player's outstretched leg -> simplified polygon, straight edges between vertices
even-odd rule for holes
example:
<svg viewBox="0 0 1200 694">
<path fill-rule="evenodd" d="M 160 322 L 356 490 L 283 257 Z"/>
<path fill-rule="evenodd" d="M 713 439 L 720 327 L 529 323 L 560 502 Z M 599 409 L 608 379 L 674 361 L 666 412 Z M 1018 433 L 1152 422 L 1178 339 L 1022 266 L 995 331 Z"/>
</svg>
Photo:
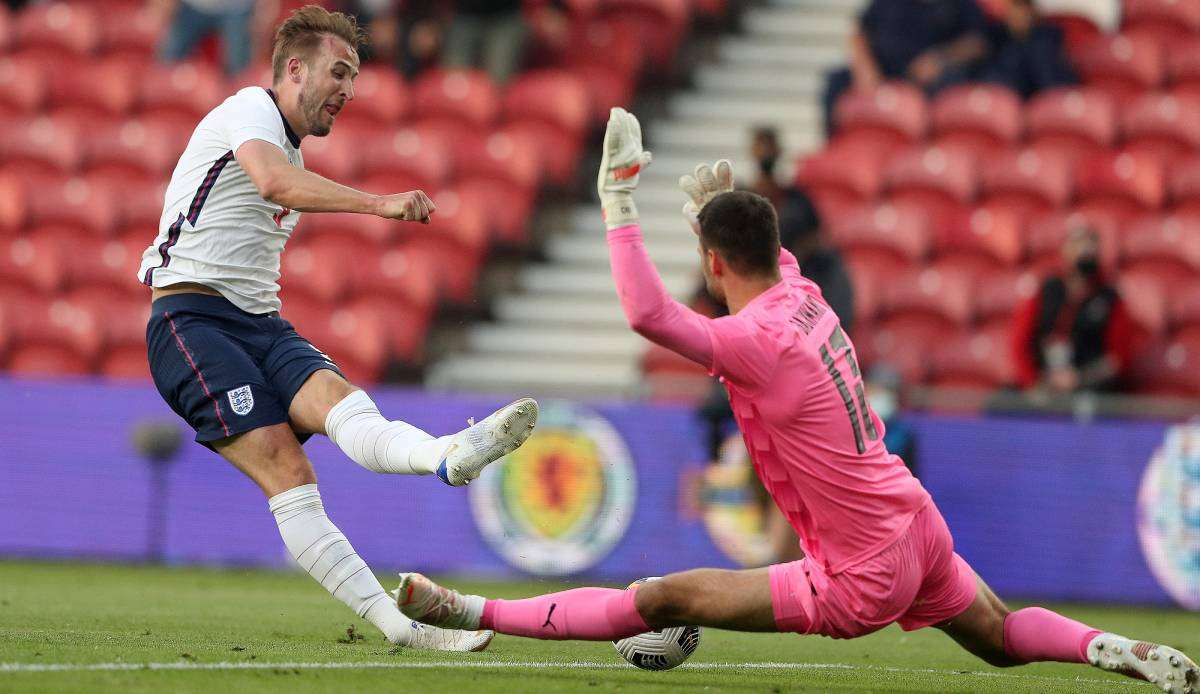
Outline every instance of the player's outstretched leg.
<svg viewBox="0 0 1200 694">
<path fill-rule="evenodd" d="M 965 612 L 939 627 L 966 649 L 992 665 L 1004 667 L 1044 661 L 1070 662 L 1091 665 L 1153 683 L 1164 691 L 1177 694 L 1200 694 L 1200 669 L 1186 656 L 1174 648 L 1104 632 L 1040 607 L 1010 611 L 981 579 L 975 601 Z"/>
<path fill-rule="evenodd" d="M 483 420 L 457 433 L 437 438 L 405 422 L 387 420 L 367 394 L 360 390 L 354 390 L 330 407 L 321 430 L 353 460 L 367 469 L 382 473 L 417 474 L 435 474 L 447 484 L 461 487 L 476 478 L 487 465 L 515 450 L 530 436 L 537 421 L 538 407 L 534 399 L 524 398 L 507 405 Z"/>
<path fill-rule="evenodd" d="M 624 590 L 601 588 L 581 588 L 520 600 L 490 600 L 474 595 L 464 595 L 436 584 L 420 574 L 402 574 L 400 587 L 395 594 L 400 610 L 415 620 L 446 627 L 464 629 L 492 629 L 501 633 L 548 640 L 614 640 L 656 629 L 689 624 L 747 631 L 776 631 L 768 570 L 735 571 L 702 569 L 671 575 L 657 581 L 638 584 Z"/>
<path fill-rule="evenodd" d="M 340 531 L 326 515 L 311 466 L 288 425 L 280 424 L 253 430 L 214 444 L 219 453 L 254 480 L 269 497 L 269 506 L 285 544 L 295 561 L 331 594 L 382 631 L 388 640 L 394 644 L 416 648 L 455 651 L 476 651 L 485 649 L 494 634 L 487 631 L 462 632 L 417 625 L 401 614 L 367 566 Z"/>
</svg>

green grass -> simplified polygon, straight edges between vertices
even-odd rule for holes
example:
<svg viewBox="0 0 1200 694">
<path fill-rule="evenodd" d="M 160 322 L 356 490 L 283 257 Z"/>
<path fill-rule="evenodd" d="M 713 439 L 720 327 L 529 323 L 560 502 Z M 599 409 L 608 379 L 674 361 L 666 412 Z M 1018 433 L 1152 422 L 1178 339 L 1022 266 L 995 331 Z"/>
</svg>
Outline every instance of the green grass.
<svg viewBox="0 0 1200 694">
<path fill-rule="evenodd" d="M 737 664 L 741 667 L 690 668 L 657 674 L 619 666 L 623 662 L 608 643 L 542 642 L 499 635 L 486 654 L 455 654 L 397 651 L 302 573 L 229 571 L 78 564 L 0 562 L 0 664 L 176 663 L 187 666 L 223 663 L 252 663 L 257 669 L 90 671 L 74 669 L 50 672 L 0 671 L 0 691 L 29 692 L 99 691 L 140 692 L 279 692 L 404 690 L 410 692 L 525 691 L 821 691 L 940 692 L 1153 691 L 1147 686 L 1081 666 L 1042 664 L 1004 670 L 991 669 L 963 652 L 937 630 L 906 634 L 894 627 L 854 642 L 788 635 L 752 635 L 708 630 L 690 664 Z M 1064 605 L 1064 613 L 1106 629 L 1163 641 L 1190 652 L 1200 652 L 1200 618 L 1186 612 Z M 496 597 L 520 597 L 564 587 L 550 582 L 490 583 L 451 581 L 452 585 Z M 287 666 L 283 663 L 339 663 L 349 667 L 338 669 Z M 559 668 L 505 667 L 504 663 L 563 663 Z M 784 663 L 793 667 L 748 667 L 754 663 Z M 350 626 L 366 638 L 346 639 Z M 492 663 L 494 667 L 460 666 Z"/>
</svg>

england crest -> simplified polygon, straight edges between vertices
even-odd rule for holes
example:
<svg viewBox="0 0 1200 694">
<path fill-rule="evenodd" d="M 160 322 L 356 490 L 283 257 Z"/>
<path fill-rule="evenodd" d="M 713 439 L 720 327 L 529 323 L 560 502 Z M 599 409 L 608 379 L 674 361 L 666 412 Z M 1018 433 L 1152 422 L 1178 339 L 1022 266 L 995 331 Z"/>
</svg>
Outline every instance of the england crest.
<svg viewBox="0 0 1200 694">
<path fill-rule="evenodd" d="M 254 405 L 254 400 L 250 385 L 245 385 L 238 388 L 230 390 L 227 394 L 230 405 L 234 413 L 240 416 L 244 416 L 251 412 Z"/>
</svg>

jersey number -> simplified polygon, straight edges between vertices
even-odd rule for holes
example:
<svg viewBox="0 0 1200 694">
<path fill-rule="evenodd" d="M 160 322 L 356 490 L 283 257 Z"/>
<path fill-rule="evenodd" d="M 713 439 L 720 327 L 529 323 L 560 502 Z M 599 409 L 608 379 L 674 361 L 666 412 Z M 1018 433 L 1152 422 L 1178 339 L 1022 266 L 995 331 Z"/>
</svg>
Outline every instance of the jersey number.
<svg viewBox="0 0 1200 694">
<path fill-rule="evenodd" d="M 863 429 L 865 423 L 866 433 L 871 441 L 877 441 L 879 436 L 867 404 L 859 366 L 840 326 L 835 326 L 828 342 L 820 347 L 820 356 L 844 403 L 851 425 L 858 453 L 862 454 L 866 452 Z M 838 366 L 837 359 L 841 359 L 848 364 L 852 376 L 853 394 Z"/>
</svg>

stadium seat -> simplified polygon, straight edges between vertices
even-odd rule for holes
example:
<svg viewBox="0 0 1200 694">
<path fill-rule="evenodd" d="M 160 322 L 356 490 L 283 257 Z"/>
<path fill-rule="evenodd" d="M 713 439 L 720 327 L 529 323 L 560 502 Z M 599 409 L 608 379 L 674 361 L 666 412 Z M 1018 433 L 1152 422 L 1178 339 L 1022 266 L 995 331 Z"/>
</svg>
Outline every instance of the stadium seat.
<svg viewBox="0 0 1200 694">
<path fill-rule="evenodd" d="M 1008 328 L 1012 314 L 1019 304 L 1036 293 L 1040 284 L 1038 276 L 1031 271 L 1020 269 L 1007 269 L 1002 271 L 981 275 L 976 281 L 973 299 L 975 317 L 984 330 L 994 327 Z"/>
<path fill-rule="evenodd" d="M 1200 36 L 1194 36 L 1187 40 L 1175 42 L 1166 52 L 1168 80 L 1171 92 L 1177 95 L 1185 95 L 1195 98 L 1200 98 Z"/>
<path fill-rule="evenodd" d="M 156 12 L 143 2 L 130 4 L 116 4 L 99 12 L 103 27 L 104 54 L 109 57 L 115 57 L 125 60 L 137 60 L 145 64 L 154 60 L 158 44 L 168 29 L 162 22 L 162 12 Z"/>
<path fill-rule="evenodd" d="M 963 212 L 976 195 L 978 184 L 974 158 L 964 151 L 943 148 L 935 145 L 914 147 L 896 156 L 886 166 L 884 175 L 886 192 L 889 200 L 895 204 L 916 206 L 925 210 L 936 232 L 941 235 Z"/>
<path fill-rule="evenodd" d="M 1072 55 L 1076 68 L 1084 82 L 1092 89 L 1099 89 L 1119 101 L 1128 101 L 1146 91 L 1157 88 L 1164 80 L 1165 68 L 1160 46 L 1155 40 L 1137 36 L 1117 35 L 1100 37 L 1083 47 Z"/>
<path fill-rule="evenodd" d="M 347 307 L 360 315 L 370 316 L 382 330 L 386 352 L 391 360 L 396 360 L 409 367 L 419 366 L 424 360 L 425 344 L 431 320 L 431 314 L 404 303 L 397 303 L 387 296 L 358 295 L 352 298 Z"/>
<path fill-rule="evenodd" d="M 6 56 L 0 54 L 0 107 L 21 114 L 31 115 L 40 111 L 48 98 L 49 88 L 47 67 L 34 57 Z"/>
<path fill-rule="evenodd" d="M 287 295 L 283 300 L 282 317 L 292 323 L 297 331 L 323 352 L 329 355 L 351 382 L 361 385 L 374 384 L 382 377 L 387 360 L 387 339 L 381 322 L 374 313 L 347 305 L 332 306 Z"/>
<path fill-rule="evenodd" d="M 374 151 L 374 146 L 364 144 L 378 139 L 381 135 L 381 129 L 373 124 L 360 128 L 354 127 L 354 123 L 338 122 L 326 137 L 307 137 L 302 144 L 305 168 L 333 180 L 344 183 L 353 180 L 360 172 L 360 165 L 363 158 Z"/>
<path fill-rule="evenodd" d="M 1077 205 L 1082 208 L 1101 211 L 1114 215 L 1120 220 L 1127 221 L 1145 212 L 1157 210 L 1165 200 L 1165 185 L 1161 165 L 1151 157 L 1123 152 L 1111 152 L 1093 156 L 1081 161 L 1076 169 L 1077 195 Z"/>
<path fill-rule="evenodd" d="M 148 245 L 158 232 L 165 199 L 165 192 L 168 184 L 167 180 L 152 181 L 124 180 L 101 175 L 86 177 L 92 186 L 106 187 L 116 204 L 119 217 L 119 226 L 114 236 L 125 238 L 132 236 L 142 240 L 144 245 Z"/>
<path fill-rule="evenodd" d="M 151 381 L 146 346 L 119 347 L 105 350 L 101 356 L 96 371 L 107 378 L 119 380 L 130 380 Z"/>
<path fill-rule="evenodd" d="M 1169 287 L 1186 286 L 1189 280 L 1200 279 L 1200 218 L 1185 216 L 1152 216 L 1137 221 L 1121 235 L 1122 249 L 1122 272 L 1142 270 L 1157 276 Z"/>
<path fill-rule="evenodd" d="M 0 237 L 0 280 L 7 286 L 15 286 L 34 291 L 43 296 L 53 295 L 64 283 L 66 275 L 63 249 L 61 239 L 41 236 L 29 237 Z"/>
<path fill-rule="evenodd" d="M 923 320 L 911 321 L 902 317 L 896 320 L 885 321 L 867 330 L 863 330 L 854 339 L 856 353 L 865 368 L 889 367 L 897 372 L 905 385 L 920 385 L 926 380 L 929 369 L 930 352 L 937 345 L 948 339 L 957 332 L 939 323 L 932 323 Z"/>
<path fill-rule="evenodd" d="M 1065 206 L 1071 199 L 1073 192 L 1073 178 L 1070 163 L 1052 150 L 1047 151 L 1028 148 L 1003 152 L 990 157 L 981 169 L 982 178 L 983 200 L 991 206 L 1004 206 L 1025 216 L 1043 213 Z"/>
<path fill-rule="evenodd" d="M 946 270 L 953 268 L 974 274 L 1018 265 L 1024 255 L 1024 245 L 1022 232 L 1024 216 L 1004 205 L 987 205 L 970 209 L 952 225 L 947 228 L 947 233 L 936 238 L 937 267 Z"/>
<path fill-rule="evenodd" d="M 645 50 L 637 36 L 620 31 L 610 20 L 587 13 L 575 13 L 572 23 L 570 37 L 560 62 L 587 85 L 589 96 L 589 109 L 591 122 L 597 124 L 607 121 L 610 107 L 631 103 L 634 88 L 639 71 L 645 60 Z"/>
<path fill-rule="evenodd" d="M 530 133 L 497 129 L 480 138 L 469 138 L 458 144 L 456 156 L 459 162 L 470 163 L 459 167 L 458 178 L 484 179 L 498 181 L 511 187 L 520 194 L 527 196 L 536 191 L 541 180 L 536 143 L 530 140 Z"/>
<path fill-rule="evenodd" d="M 875 148 L 850 145 L 825 149 L 802 159 L 797 166 L 796 181 L 812 199 L 823 217 L 833 218 L 837 212 L 868 202 L 877 197 L 882 188 L 882 162 L 884 154 Z"/>
<path fill-rule="evenodd" d="M 1156 336 L 1165 334 L 1168 323 L 1168 313 L 1167 294 L 1169 287 L 1154 270 L 1139 269 L 1122 270 L 1117 277 L 1117 287 L 1131 319 L 1139 333 L 1146 336 Z"/>
<path fill-rule="evenodd" d="M 1200 362 L 1200 337 L 1188 336 L 1182 338 L 1154 341 L 1133 360 L 1133 378 L 1138 392 L 1146 395 L 1194 398 L 1200 396 L 1200 369 L 1195 368 Z"/>
<path fill-rule="evenodd" d="M 414 253 L 402 243 L 360 259 L 356 264 L 355 272 L 350 275 L 350 282 L 355 298 L 378 297 L 397 305 L 404 304 L 413 314 L 422 315 L 427 320 L 431 317 L 437 301 L 438 283 L 435 268 L 431 267 L 419 253 Z"/>
<path fill-rule="evenodd" d="M 590 120 L 594 123 L 602 123 L 606 121 L 612 107 L 632 102 L 636 84 L 633 74 L 623 72 L 618 68 L 604 62 L 586 62 L 572 65 L 568 68 L 588 86 Z"/>
<path fill-rule="evenodd" d="M 142 254 L 153 238 L 150 234 L 140 238 L 108 239 L 81 236 L 73 240 L 68 253 L 64 253 L 67 281 L 71 287 L 98 295 L 108 291 L 116 292 L 126 297 L 135 296 L 144 296 L 144 287 L 136 282 Z"/>
<path fill-rule="evenodd" d="M 110 117 L 126 117 L 138 103 L 138 81 L 145 67 L 122 60 L 97 60 L 93 58 L 77 58 L 69 60 L 59 60 L 56 69 L 49 72 L 49 104 L 58 113 L 71 112 L 85 118 Z"/>
<path fill-rule="evenodd" d="M 92 308 L 60 298 L 34 300 L 19 307 L 14 316 L 16 343 L 27 349 L 36 348 L 54 351 L 61 348 L 78 359 L 74 366 L 83 365 L 83 372 L 90 371 L 90 366 L 100 352 L 104 340 L 103 327 L 105 316 L 93 312 Z"/>
<path fill-rule="evenodd" d="M 1169 167 L 1194 152 L 1200 150 L 1200 121 L 1195 116 L 1200 110 L 1200 96 L 1192 96 L 1155 93 L 1142 96 L 1130 104 L 1124 109 L 1121 117 L 1125 151 L 1153 156 L 1162 164 Z"/>
<path fill-rule="evenodd" d="M 85 152 L 81 134 L 77 129 L 76 124 L 67 119 L 43 116 L 32 118 L 7 118 L 0 115 L 0 160 L 4 169 L 25 175 L 72 173 L 78 171 L 82 163 Z"/>
<path fill-rule="evenodd" d="M 335 304 L 347 294 L 359 259 L 375 256 L 381 251 L 381 247 L 362 237 L 334 236 L 315 236 L 286 249 L 281 258 L 281 283 L 292 297 L 300 295 L 331 305 Z"/>
<path fill-rule="evenodd" d="M 207 63 L 192 61 L 171 66 L 149 65 L 139 74 L 141 113 L 144 117 L 150 114 L 172 114 L 189 118 L 195 123 L 226 98 L 224 79 L 217 68 Z"/>
<path fill-rule="evenodd" d="M 56 179 L 48 178 L 26 187 L 26 196 L 28 207 L 27 224 L 33 227 L 55 226 L 65 229 L 76 235 L 80 232 L 100 236 L 107 236 L 114 233 L 120 220 L 120 214 L 117 203 L 106 187 L 91 184 L 88 179 L 81 177 L 62 177 Z"/>
<path fill-rule="evenodd" d="M 123 349 L 134 349 L 140 352 L 142 361 L 146 361 L 146 327 L 151 313 L 150 292 L 145 286 L 131 283 L 135 292 L 123 291 L 114 287 L 80 287 L 62 297 L 69 303 L 82 309 L 99 318 L 104 352 Z M 126 278 L 132 277 L 132 270 Z"/>
<path fill-rule="evenodd" d="M 413 88 L 414 116 L 420 119 L 441 118 L 453 120 L 471 127 L 487 127 L 494 121 L 499 111 L 500 103 L 496 88 L 485 72 L 478 70 L 450 70 L 434 69 L 426 72 L 419 78 Z"/>
<path fill-rule="evenodd" d="M 1123 0 L 1122 33 L 1153 39 L 1163 43 L 1200 34 L 1200 3 L 1195 0 Z"/>
<path fill-rule="evenodd" d="M 1046 91 L 1032 98 L 1026 106 L 1026 124 L 1029 143 L 1041 150 L 1053 150 L 1062 155 L 1076 159 L 1107 149 L 1115 142 L 1117 134 L 1117 121 L 1114 103 L 1109 96 L 1099 91 L 1086 88 L 1061 88 Z"/>
<path fill-rule="evenodd" d="M 0 54 L 7 52 L 9 49 L 14 37 L 13 19 L 11 11 L 8 6 L 4 4 L 0 4 Z"/>
<path fill-rule="evenodd" d="M 933 138 L 938 145 L 950 148 L 963 148 L 978 157 L 988 156 L 1013 144 L 1021 137 L 1023 127 L 1021 97 L 1003 86 L 974 84 L 947 89 L 938 95 L 932 104 L 932 122 Z"/>
<path fill-rule="evenodd" d="M 615 31 L 637 37 L 643 48 L 648 66 L 661 76 L 670 76 L 676 55 L 691 15 L 690 0 L 604 0 L 599 9 L 599 16 L 611 21 Z"/>
<path fill-rule="evenodd" d="M 923 139 L 928 129 L 928 108 L 923 94 L 914 86 L 901 82 L 889 82 L 872 91 L 850 90 L 839 99 L 835 107 L 834 118 L 838 127 L 833 142 L 834 147 L 852 140 L 888 151 L 896 151 Z"/>
<path fill-rule="evenodd" d="M 882 285 L 886 283 L 886 278 L 881 278 L 878 274 L 867 269 L 861 269 L 848 262 L 848 272 L 853 290 L 855 321 L 856 326 L 874 322 L 880 310 Z"/>
<path fill-rule="evenodd" d="M 434 269 L 436 274 L 439 298 L 450 304 L 461 306 L 471 305 L 475 298 L 476 288 L 484 258 L 482 250 L 473 253 L 462 250 L 465 241 L 454 236 L 455 229 L 447 229 L 444 233 L 413 236 L 405 246 L 407 252 L 411 253 Z"/>
<path fill-rule="evenodd" d="M 180 131 L 172 122 L 137 119 L 114 118 L 94 121 L 89 131 L 89 136 L 85 140 L 88 177 L 110 177 L 124 181 L 167 181 L 186 144 L 189 133 Z"/>
<path fill-rule="evenodd" d="M 1200 280 L 1194 280 L 1181 288 L 1175 289 L 1169 294 L 1168 305 L 1168 323 L 1176 336 L 1192 336 L 1200 338 Z"/>
<path fill-rule="evenodd" d="M 996 326 L 982 331 L 964 331 L 956 334 L 946 341 L 933 346 L 930 363 L 931 369 L 928 384 L 935 387 L 971 390 L 993 390 L 1014 382 L 1014 370 L 1012 365 L 1007 326 Z"/>
<path fill-rule="evenodd" d="M 16 16 L 15 26 L 17 46 L 27 54 L 39 53 L 49 64 L 65 55 L 87 56 L 95 54 L 102 42 L 102 34 L 99 19 L 90 7 L 83 3 L 52 2 L 32 4 Z"/>
<path fill-rule="evenodd" d="M 454 153 L 441 131 L 417 127 L 394 131 L 383 130 L 369 140 L 370 145 L 357 152 L 360 159 L 360 173 L 365 176 L 390 176 L 395 181 L 394 185 L 386 189 L 395 192 L 418 189 L 428 192 L 444 184 L 450 176 L 455 164 Z"/>
<path fill-rule="evenodd" d="M 437 194 L 445 197 L 447 190 L 459 196 L 463 205 L 478 210 L 487 211 L 482 215 L 487 235 L 501 245 L 513 248 L 523 248 L 529 240 L 529 224 L 533 214 L 535 192 L 498 180 L 486 177 L 467 177 L 456 182 L 448 189 Z"/>
<path fill-rule="evenodd" d="M 528 140 L 537 148 L 540 164 L 549 182 L 561 187 L 569 186 L 573 181 L 583 142 L 590 121 L 589 100 L 585 84 L 573 73 L 557 70 L 542 70 L 519 77 L 509 88 L 504 99 L 504 113 L 508 122 L 502 130 L 510 135 Z"/>
<path fill-rule="evenodd" d="M 932 239 L 932 231 L 927 216 L 920 210 L 904 209 L 888 204 L 864 206 L 845 216 L 829 220 L 830 239 L 834 244 L 848 253 L 861 272 L 890 277 L 894 273 L 923 261 L 928 254 Z"/>
<path fill-rule="evenodd" d="M 300 244 L 313 239 L 328 237 L 339 237 L 355 239 L 363 239 L 381 248 L 403 236 L 411 224 L 369 215 L 344 213 L 303 214 L 290 243 Z M 383 194 L 390 192 L 402 192 L 390 186 L 395 180 L 384 176 L 379 179 L 365 179 L 353 182 L 353 187 L 372 193 Z"/>
<path fill-rule="evenodd" d="M 972 277 L 956 272 L 945 272 L 935 268 L 921 268 L 913 268 L 887 280 L 883 301 L 886 320 L 891 322 L 901 318 L 910 323 L 926 322 L 953 330 L 967 326 L 972 318 Z"/>
<path fill-rule="evenodd" d="M 86 375 L 92 371 L 92 366 L 89 360 L 60 344 L 27 344 L 19 343 L 11 349 L 4 369 L 10 373 L 30 377 L 54 377 Z"/>
<path fill-rule="evenodd" d="M 1169 177 L 1168 182 L 1174 211 L 1179 214 L 1192 215 L 1200 215 L 1200 156 L 1194 155 L 1168 169 Z"/>
<path fill-rule="evenodd" d="M 382 67 L 377 64 L 367 64 L 362 66 L 360 73 L 354 80 L 353 85 L 355 97 L 338 115 L 334 131 L 352 121 L 363 121 L 394 128 L 403 121 L 409 110 L 409 96 L 407 86 L 398 72 L 388 67 Z"/>
<path fill-rule="evenodd" d="M 1107 271 L 1116 268 L 1120 248 L 1118 224 L 1113 217 L 1082 210 L 1059 210 L 1034 217 L 1028 227 L 1026 242 L 1030 268 L 1037 270 L 1059 269 L 1061 262 L 1062 246 L 1068 235 L 1074 228 L 1085 225 L 1096 231 L 1099 236 L 1102 264 Z"/>
</svg>

